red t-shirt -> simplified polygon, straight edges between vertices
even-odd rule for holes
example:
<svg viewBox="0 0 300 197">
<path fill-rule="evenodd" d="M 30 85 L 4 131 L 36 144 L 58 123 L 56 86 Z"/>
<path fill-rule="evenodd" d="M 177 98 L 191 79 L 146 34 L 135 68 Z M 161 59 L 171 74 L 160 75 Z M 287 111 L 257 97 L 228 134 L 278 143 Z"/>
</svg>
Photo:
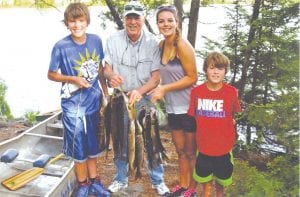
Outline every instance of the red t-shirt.
<svg viewBox="0 0 300 197">
<path fill-rule="evenodd" d="M 191 95 L 190 105 L 188 110 L 188 114 L 195 117 L 197 125 L 196 137 L 197 147 L 198 151 L 204 154 L 212 156 L 218 156 L 226 154 L 231 151 L 234 145 L 235 141 L 235 131 L 233 121 L 233 117 L 235 113 L 241 111 L 240 104 L 238 98 L 238 92 L 236 88 L 225 83 L 221 89 L 217 91 L 212 91 L 208 89 L 205 83 L 196 87 L 192 90 Z"/>
</svg>

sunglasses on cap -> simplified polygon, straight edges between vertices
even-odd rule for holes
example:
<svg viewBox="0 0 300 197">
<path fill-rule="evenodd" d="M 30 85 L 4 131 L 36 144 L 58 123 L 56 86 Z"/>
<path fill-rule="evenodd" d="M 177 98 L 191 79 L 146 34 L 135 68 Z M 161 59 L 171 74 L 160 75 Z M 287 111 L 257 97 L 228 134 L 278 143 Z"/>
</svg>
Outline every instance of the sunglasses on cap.
<svg viewBox="0 0 300 197">
<path fill-rule="evenodd" d="M 172 10 L 177 11 L 176 7 L 173 5 L 163 5 L 161 7 L 160 5 L 157 9 L 160 11 L 161 10 Z"/>
<path fill-rule="evenodd" d="M 135 10 L 136 11 L 141 11 L 139 12 L 144 11 L 144 8 L 142 6 L 138 5 L 126 5 L 124 8 L 125 11 Z"/>
</svg>

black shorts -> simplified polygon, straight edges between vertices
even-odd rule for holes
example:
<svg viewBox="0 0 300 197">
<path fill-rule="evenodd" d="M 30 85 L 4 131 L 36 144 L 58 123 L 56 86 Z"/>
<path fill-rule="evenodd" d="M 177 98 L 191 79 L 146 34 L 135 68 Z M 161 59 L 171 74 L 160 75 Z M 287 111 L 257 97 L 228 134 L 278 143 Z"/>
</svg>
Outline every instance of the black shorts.
<svg viewBox="0 0 300 197">
<path fill-rule="evenodd" d="M 220 156 L 211 156 L 205 155 L 201 153 L 198 153 L 197 156 L 195 168 L 193 172 L 193 177 L 196 181 L 200 183 L 204 183 L 208 182 L 212 180 L 215 175 L 216 179 L 216 180 L 220 185 L 225 186 L 229 185 L 232 183 L 233 163 L 233 156 L 231 152 L 230 153 Z"/>
<path fill-rule="evenodd" d="M 170 113 L 172 114 L 168 114 L 168 127 L 172 130 L 182 130 L 186 132 L 196 132 L 196 122 L 194 117 L 190 116 L 187 114 L 176 114 Z"/>
</svg>

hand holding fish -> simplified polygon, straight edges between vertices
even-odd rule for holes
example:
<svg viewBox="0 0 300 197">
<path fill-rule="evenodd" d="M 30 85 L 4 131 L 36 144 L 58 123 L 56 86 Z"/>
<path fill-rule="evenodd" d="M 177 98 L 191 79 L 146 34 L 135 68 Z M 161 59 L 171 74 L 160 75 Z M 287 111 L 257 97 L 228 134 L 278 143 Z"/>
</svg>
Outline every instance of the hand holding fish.
<svg viewBox="0 0 300 197">
<path fill-rule="evenodd" d="M 137 90 L 133 90 L 129 92 L 128 91 L 127 95 L 129 98 L 129 105 L 132 106 L 136 101 L 140 101 L 140 100 L 142 97 L 141 93 Z"/>
<path fill-rule="evenodd" d="M 152 103 L 154 103 L 163 98 L 164 97 L 166 92 L 165 91 L 163 87 L 164 86 L 160 86 L 150 91 L 148 94 L 151 95 L 151 99 L 150 99 Z"/>
<path fill-rule="evenodd" d="M 118 74 L 112 74 L 109 78 L 110 85 L 114 88 L 115 88 L 123 84 L 124 80 L 122 76 Z"/>
</svg>

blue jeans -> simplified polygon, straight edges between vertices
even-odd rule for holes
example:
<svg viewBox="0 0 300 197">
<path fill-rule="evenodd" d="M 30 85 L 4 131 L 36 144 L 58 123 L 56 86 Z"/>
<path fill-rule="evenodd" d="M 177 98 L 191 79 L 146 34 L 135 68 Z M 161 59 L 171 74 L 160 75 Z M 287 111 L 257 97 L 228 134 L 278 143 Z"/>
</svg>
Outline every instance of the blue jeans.
<svg viewBox="0 0 300 197">
<path fill-rule="evenodd" d="M 115 160 L 115 164 L 116 166 L 117 172 L 114 178 L 114 181 L 117 181 L 123 183 L 128 183 L 128 175 L 127 177 L 128 169 L 128 162 L 121 160 Z M 151 183 L 154 185 L 158 185 L 163 182 L 164 182 L 164 169 L 162 164 L 161 164 L 156 167 L 157 168 L 151 169 L 150 169 L 148 165 L 149 172 Z"/>
<path fill-rule="evenodd" d="M 128 171 L 128 166 L 129 166 L 127 161 L 115 158 L 114 162 L 117 170 L 116 177 L 115 175 L 114 180 L 123 183 L 128 183 L 128 175 L 127 177 Z M 162 163 L 155 168 L 151 169 L 148 164 L 148 166 L 151 182 L 153 185 L 157 185 L 163 182 L 164 182 L 164 169 Z M 138 102 L 135 105 L 137 113 L 137 115 L 142 108 L 142 106 L 143 106 L 147 108 L 154 105 L 149 101 L 149 96 L 146 96 Z M 122 150 L 127 150 L 127 140 L 124 140 Z M 127 158 L 127 151 L 122 151 L 122 158 Z M 125 123 L 129 121 L 128 116 L 125 112 L 124 119 Z M 124 128 L 124 136 L 128 136 L 128 130 Z"/>
</svg>

